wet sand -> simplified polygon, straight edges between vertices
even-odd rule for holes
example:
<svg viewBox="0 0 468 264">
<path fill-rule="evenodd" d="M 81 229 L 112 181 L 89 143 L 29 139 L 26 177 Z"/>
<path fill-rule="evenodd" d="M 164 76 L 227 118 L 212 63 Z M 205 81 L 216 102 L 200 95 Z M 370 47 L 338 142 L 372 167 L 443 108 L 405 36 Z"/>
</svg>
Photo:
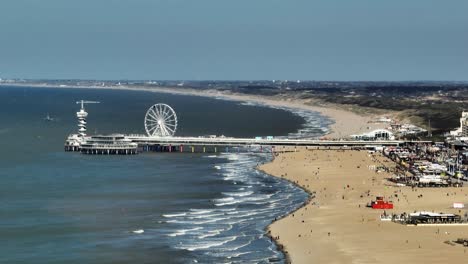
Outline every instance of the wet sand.
<svg viewBox="0 0 468 264">
<path fill-rule="evenodd" d="M 387 172 L 378 173 L 370 166 L 377 165 L 394 166 L 394 163 L 379 154 L 370 155 L 367 151 L 307 150 L 301 148 L 296 152 L 283 153 L 276 157 L 273 162 L 263 165 L 259 168 L 272 175 L 290 180 L 315 195 L 306 205 L 295 212 L 273 223 L 269 228 L 272 237 L 277 239 L 278 244 L 284 245 L 284 249 L 292 263 L 449 263 L 447 262 L 464 263 L 468 257 L 467 249 L 460 245 L 451 245 L 443 242 L 463 237 L 468 238 L 468 226 L 407 226 L 391 222 L 382 222 L 379 217 L 383 210 L 374 210 L 366 207 L 367 203 L 379 196 L 383 196 L 394 202 L 395 210 L 387 210 L 387 213 L 400 213 L 424 210 L 438 212 L 465 214 L 467 210 L 451 209 L 453 202 L 468 202 L 468 188 L 420 188 L 412 190 L 411 187 L 393 187 L 385 178 L 391 176 Z"/>
</svg>

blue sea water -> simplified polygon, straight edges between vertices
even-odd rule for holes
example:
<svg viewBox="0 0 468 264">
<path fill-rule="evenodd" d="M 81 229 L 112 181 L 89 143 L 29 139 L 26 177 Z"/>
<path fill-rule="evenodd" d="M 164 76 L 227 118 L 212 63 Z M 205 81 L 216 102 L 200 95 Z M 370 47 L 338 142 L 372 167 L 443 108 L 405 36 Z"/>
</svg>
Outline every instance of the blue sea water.
<svg viewBox="0 0 468 264">
<path fill-rule="evenodd" d="M 77 130 L 75 113 L 79 108 L 74 102 L 81 99 L 102 101 L 100 104 L 86 106 L 89 113 L 88 128 L 90 133 L 144 133 L 143 120 L 146 109 L 154 103 L 167 103 L 175 109 L 179 118 L 178 135 L 204 135 L 213 134 L 245 137 L 298 135 L 319 136 L 325 132 L 330 121 L 314 113 L 291 111 L 199 97 L 163 94 L 147 92 L 79 89 L 0 87 L 0 228 L 1 246 L 0 263 L 267 263 L 274 258 L 284 262 L 284 257 L 265 235 L 264 229 L 274 218 L 285 214 L 300 205 L 307 197 L 306 193 L 286 181 L 269 176 L 255 170 L 255 166 L 270 159 L 270 154 L 228 153 L 213 154 L 145 153 L 134 156 L 92 156 L 63 152 L 63 143 L 66 136 Z M 52 123 L 43 119 L 48 114 L 54 119 Z"/>
</svg>

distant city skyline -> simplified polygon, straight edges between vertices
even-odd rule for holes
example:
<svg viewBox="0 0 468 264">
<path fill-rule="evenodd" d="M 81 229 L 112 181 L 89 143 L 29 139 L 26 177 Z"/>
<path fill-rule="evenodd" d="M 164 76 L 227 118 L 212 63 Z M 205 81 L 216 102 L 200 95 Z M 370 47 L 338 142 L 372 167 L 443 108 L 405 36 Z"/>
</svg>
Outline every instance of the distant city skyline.
<svg viewBox="0 0 468 264">
<path fill-rule="evenodd" d="M 323 0 L 318 1 L 306 0 L 289 1 L 279 0 L 234 1 L 212 0 L 153 0 L 111 1 L 16 0 L 3 2 L 0 20 L 0 78 L 51 79 L 142 80 L 274 80 L 391 81 L 430 80 L 437 81 L 468 81 L 468 15 L 468 1 L 403 0 L 385 1 L 357 0 L 353 1 Z"/>
</svg>

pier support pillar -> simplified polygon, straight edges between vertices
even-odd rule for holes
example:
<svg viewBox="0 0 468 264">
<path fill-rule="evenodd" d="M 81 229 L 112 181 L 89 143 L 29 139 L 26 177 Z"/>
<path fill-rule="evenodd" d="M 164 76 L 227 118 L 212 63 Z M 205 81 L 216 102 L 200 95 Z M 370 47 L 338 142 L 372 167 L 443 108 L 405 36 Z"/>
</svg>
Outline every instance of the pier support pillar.
<svg viewBox="0 0 468 264">
<path fill-rule="evenodd" d="M 183 150 L 183 145 L 180 145 L 180 151 L 182 154 Z"/>
</svg>

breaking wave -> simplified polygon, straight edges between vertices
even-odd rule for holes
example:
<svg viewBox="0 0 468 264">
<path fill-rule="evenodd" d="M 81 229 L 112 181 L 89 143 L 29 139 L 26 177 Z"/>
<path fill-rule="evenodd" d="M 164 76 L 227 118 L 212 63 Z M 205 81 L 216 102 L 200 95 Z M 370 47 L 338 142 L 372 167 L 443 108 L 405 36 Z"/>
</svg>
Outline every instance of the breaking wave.
<svg viewBox="0 0 468 264">
<path fill-rule="evenodd" d="M 275 245 L 266 237 L 264 229 L 273 219 L 293 210 L 299 206 L 307 198 L 307 194 L 299 188 L 284 180 L 272 177 L 256 170 L 256 165 L 269 159 L 268 154 L 230 153 L 219 154 L 220 162 L 214 166 L 219 167 L 217 177 L 234 183 L 231 189 L 220 193 L 218 198 L 211 200 L 211 204 L 206 208 L 193 208 L 185 212 L 172 213 L 162 215 L 168 220 L 163 222 L 168 231 L 167 237 L 175 241 L 171 243 L 176 249 L 185 250 L 193 253 L 197 262 L 205 263 L 230 262 L 234 260 L 238 262 L 246 263 L 267 262 L 272 258 L 283 260 L 284 258 L 281 252 L 277 251 Z M 258 250 L 263 248 L 269 250 Z"/>
</svg>

